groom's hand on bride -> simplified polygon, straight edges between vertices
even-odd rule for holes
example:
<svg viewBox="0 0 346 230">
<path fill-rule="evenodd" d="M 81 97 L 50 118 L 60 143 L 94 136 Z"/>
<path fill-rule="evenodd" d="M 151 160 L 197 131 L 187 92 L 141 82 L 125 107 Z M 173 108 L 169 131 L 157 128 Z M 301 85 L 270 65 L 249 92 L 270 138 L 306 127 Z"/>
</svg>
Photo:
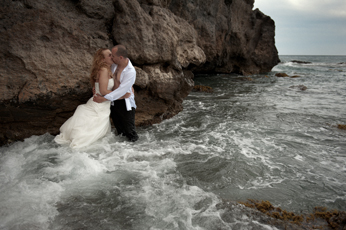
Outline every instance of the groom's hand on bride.
<svg viewBox="0 0 346 230">
<path fill-rule="evenodd" d="M 95 94 L 93 98 L 93 101 L 98 103 L 102 103 L 103 102 L 108 100 L 103 97 L 103 96 L 99 94 Z"/>
</svg>

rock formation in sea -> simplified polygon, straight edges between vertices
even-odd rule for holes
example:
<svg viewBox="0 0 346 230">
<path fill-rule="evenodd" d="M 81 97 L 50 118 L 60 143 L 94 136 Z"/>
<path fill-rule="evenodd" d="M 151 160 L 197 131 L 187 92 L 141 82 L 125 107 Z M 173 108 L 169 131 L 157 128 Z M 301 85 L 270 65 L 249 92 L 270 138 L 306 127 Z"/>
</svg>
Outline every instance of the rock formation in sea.
<svg viewBox="0 0 346 230">
<path fill-rule="evenodd" d="M 194 73 L 236 73 L 246 75 L 270 71 L 279 61 L 274 39 L 275 33 L 274 21 L 257 9 L 253 10 L 254 0 L 88 0 L 57 0 L 53 1 L 35 0 L 0 0 L 0 124 L 0 145 L 23 139 L 32 135 L 39 135 L 47 132 L 57 134 L 62 123 L 71 116 L 78 105 L 87 101 L 92 95 L 89 79 L 89 71 L 93 55 L 98 48 L 122 44 L 127 46 L 130 58 L 137 70 L 137 79 L 134 87 L 137 106 L 136 117 L 136 125 L 147 125 L 160 122 L 181 112 L 183 99 L 187 96 L 194 86 Z"/>
</svg>

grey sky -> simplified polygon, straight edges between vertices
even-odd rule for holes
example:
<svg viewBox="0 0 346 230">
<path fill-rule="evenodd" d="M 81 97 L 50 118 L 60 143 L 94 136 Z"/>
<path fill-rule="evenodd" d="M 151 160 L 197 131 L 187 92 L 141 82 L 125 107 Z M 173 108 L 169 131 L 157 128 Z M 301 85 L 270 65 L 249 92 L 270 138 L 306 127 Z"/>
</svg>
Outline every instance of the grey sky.
<svg viewBox="0 0 346 230">
<path fill-rule="evenodd" d="M 254 9 L 257 8 L 265 14 L 269 16 L 275 21 L 276 29 L 276 46 L 280 55 L 346 55 L 346 0 L 255 0 Z"/>
</svg>

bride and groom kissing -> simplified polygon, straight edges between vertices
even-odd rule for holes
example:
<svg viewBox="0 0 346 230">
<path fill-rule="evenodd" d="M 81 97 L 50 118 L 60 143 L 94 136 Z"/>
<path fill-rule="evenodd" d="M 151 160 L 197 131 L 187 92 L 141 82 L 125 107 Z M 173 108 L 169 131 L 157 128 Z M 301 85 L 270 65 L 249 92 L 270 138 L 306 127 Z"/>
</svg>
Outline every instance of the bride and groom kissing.
<svg viewBox="0 0 346 230">
<path fill-rule="evenodd" d="M 62 144 L 67 144 L 72 148 L 78 148 L 88 146 L 111 132 L 110 116 L 117 131 L 118 135 L 126 136 L 129 141 L 134 142 L 138 140 L 138 136 L 135 129 L 135 112 L 136 106 L 134 98 L 134 94 L 133 85 L 136 79 L 136 71 L 128 57 L 126 47 L 122 45 L 116 45 L 111 50 L 104 48 L 98 49 L 94 56 L 91 70 L 90 79 L 94 92 L 94 96 L 88 100 L 86 104 L 79 105 L 74 113 L 60 128 L 60 134 L 55 137 L 55 142 Z"/>
</svg>

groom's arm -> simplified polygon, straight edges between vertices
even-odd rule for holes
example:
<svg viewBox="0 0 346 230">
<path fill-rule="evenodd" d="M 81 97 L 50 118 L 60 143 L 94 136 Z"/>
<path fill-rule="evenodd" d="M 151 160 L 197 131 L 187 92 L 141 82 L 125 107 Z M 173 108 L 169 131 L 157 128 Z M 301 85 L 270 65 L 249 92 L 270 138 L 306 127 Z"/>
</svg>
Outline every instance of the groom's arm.
<svg viewBox="0 0 346 230">
<path fill-rule="evenodd" d="M 127 70 L 129 71 L 125 72 L 121 82 L 120 83 L 119 87 L 110 93 L 103 97 L 110 101 L 114 101 L 120 98 L 126 94 L 127 92 L 131 91 L 132 87 L 132 86 L 135 82 L 136 76 L 136 72 L 133 70 Z"/>
</svg>

